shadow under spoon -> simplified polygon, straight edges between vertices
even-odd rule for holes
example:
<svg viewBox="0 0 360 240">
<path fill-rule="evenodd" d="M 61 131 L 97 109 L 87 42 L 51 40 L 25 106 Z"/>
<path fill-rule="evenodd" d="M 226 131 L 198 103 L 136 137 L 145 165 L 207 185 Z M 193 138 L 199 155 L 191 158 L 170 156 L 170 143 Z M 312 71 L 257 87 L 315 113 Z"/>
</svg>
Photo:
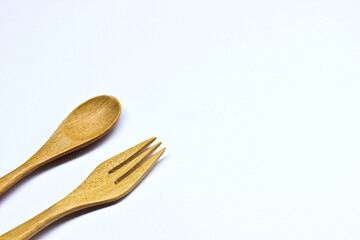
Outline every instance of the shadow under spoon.
<svg viewBox="0 0 360 240">
<path fill-rule="evenodd" d="M 119 101 L 114 97 L 106 95 L 101 95 L 88 100 L 80 105 L 68 115 L 48 140 L 31 158 L 14 170 L 0 178 L 0 195 L 25 176 L 39 167 L 49 162 L 92 143 L 106 134 L 116 123 L 121 113 L 121 106 Z"/>
</svg>

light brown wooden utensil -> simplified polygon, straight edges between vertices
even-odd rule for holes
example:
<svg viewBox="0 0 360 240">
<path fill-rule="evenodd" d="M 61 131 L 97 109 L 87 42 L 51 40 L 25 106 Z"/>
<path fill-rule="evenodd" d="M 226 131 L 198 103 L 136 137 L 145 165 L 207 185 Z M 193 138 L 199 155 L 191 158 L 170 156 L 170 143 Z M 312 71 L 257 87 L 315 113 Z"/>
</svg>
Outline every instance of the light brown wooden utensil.
<svg viewBox="0 0 360 240">
<path fill-rule="evenodd" d="M 160 143 L 148 148 L 156 138 L 151 138 L 101 163 L 87 178 L 82 184 L 71 193 L 57 203 L 38 215 L 24 223 L 1 236 L 0 240 L 19 240 L 28 239 L 47 226 L 51 223 L 66 215 L 82 209 L 111 202 L 118 200 L 126 195 L 134 189 L 149 172 L 154 166 L 165 150 L 165 148 L 154 154 L 155 150 L 159 147 Z"/>
<path fill-rule="evenodd" d="M 40 166 L 58 158 L 64 155 L 79 149 L 95 141 L 103 136 L 112 128 L 119 118 L 121 110 L 121 106 L 118 100 L 114 97 L 106 95 L 101 95 L 88 100 L 80 105 L 68 115 L 44 145 L 26 162 L 8 174 L 0 178 L 0 195 L 8 189 L 14 184 L 26 175 Z"/>
</svg>

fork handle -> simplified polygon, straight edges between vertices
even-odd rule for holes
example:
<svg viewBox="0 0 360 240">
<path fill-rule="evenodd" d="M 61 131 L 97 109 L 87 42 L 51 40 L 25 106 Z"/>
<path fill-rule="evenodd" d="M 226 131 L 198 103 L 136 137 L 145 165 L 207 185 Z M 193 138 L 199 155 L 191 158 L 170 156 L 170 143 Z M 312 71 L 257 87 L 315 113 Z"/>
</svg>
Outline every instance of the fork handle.
<svg viewBox="0 0 360 240">
<path fill-rule="evenodd" d="M 66 197 L 54 205 L 42 212 L 36 216 L 20 225 L 4 234 L 0 236 L 0 240 L 24 240 L 29 239 L 37 233 L 46 227 L 50 224 L 63 217 L 71 213 L 81 209 L 81 208 L 73 206 L 68 202 Z"/>
</svg>

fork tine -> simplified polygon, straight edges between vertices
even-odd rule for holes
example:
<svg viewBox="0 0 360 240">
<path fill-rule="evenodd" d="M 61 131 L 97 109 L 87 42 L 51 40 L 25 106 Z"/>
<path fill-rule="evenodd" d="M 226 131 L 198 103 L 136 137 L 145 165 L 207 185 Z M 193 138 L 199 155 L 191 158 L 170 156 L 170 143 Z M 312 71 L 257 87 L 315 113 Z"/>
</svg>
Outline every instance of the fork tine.
<svg viewBox="0 0 360 240">
<path fill-rule="evenodd" d="M 134 171 L 142 164 L 148 159 L 150 158 L 152 154 L 161 144 L 161 142 L 160 142 L 149 148 L 130 162 L 126 161 L 127 163 L 117 170 L 115 175 L 116 179 L 115 184 L 119 182 L 123 179 L 129 175 Z"/>
<path fill-rule="evenodd" d="M 108 168 L 111 169 L 108 173 L 110 173 L 114 172 L 128 162 L 135 158 L 145 150 L 149 145 L 155 141 L 156 137 L 153 137 L 123 152 L 111 158 L 106 161 L 106 164 L 108 164 Z"/>
<path fill-rule="evenodd" d="M 116 184 L 119 186 L 118 191 L 123 193 L 122 197 L 128 194 L 129 193 L 143 180 L 156 164 L 158 160 L 162 155 L 166 149 L 167 148 L 164 148 L 159 151 L 153 155 L 152 154 L 151 158 L 146 161 L 135 170 L 122 181 Z"/>
</svg>

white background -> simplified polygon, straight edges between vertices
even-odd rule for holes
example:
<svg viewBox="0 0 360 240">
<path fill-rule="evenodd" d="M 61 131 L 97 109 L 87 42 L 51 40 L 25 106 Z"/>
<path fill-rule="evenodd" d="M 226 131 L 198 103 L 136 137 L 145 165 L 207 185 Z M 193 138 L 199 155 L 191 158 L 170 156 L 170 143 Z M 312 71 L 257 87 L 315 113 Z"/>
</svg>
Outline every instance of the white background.
<svg viewBox="0 0 360 240">
<path fill-rule="evenodd" d="M 144 1 L 125 0 L 109 1 L 19 1 L 1 0 L 0 6 L 0 175 L 4 175 L 28 159 L 47 139 L 66 116 L 79 104 L 96 95 L 109 94 L 118 98 L 122 105 L 122 113 L 115 129 L 102 140 L 87 148 L 44 167 L 25 179 L 0 198 L 0 234 L 4 233 L 39 213 L 65 196 L 81 183 L 100 162 L 154 135 L 167 147 L 166 154 L 145 180 L 127 197 L 115 205 L 67 217 L 38 234 L 34 239 L 129 239 L 170 240 L 182 239 L 309 240 L 360 239 L 360 14 L 360 2 L 356 0 L 254 1 L 170 1 L 166 0 Z"/>
</svg>

